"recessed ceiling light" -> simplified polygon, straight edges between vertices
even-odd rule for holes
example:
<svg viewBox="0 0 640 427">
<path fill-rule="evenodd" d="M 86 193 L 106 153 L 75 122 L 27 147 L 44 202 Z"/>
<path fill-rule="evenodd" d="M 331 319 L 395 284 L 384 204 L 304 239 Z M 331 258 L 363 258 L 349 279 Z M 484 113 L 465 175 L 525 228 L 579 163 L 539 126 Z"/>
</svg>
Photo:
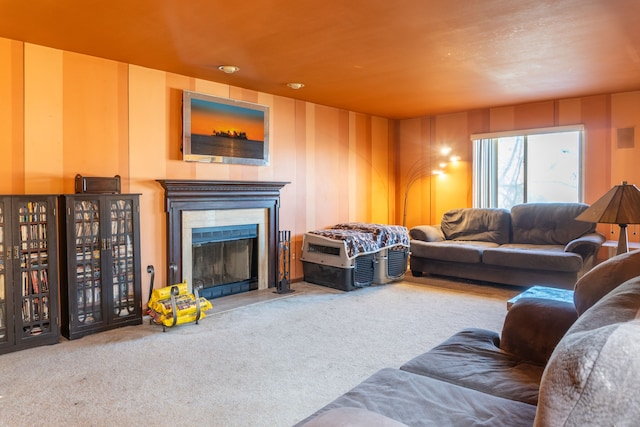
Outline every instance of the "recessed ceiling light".
<svg viewBox="0 0 640 427">
<path fill-rule="evenodd" d="M 221 65 L 217 67 L 221 71 L 228 74 L 232 74 L 240 70 L 240 68 L 236 66 L 230 65 Z"/>
<path fill-rule="evenodd" d="M 291 83 L 287 83 L 287 85 L 288 87 L 293 89 L 296 90 L 300 89 L 304 87 L 304 85 L 303 83 L 299 83 L 293 82 Z"/>
</svg>

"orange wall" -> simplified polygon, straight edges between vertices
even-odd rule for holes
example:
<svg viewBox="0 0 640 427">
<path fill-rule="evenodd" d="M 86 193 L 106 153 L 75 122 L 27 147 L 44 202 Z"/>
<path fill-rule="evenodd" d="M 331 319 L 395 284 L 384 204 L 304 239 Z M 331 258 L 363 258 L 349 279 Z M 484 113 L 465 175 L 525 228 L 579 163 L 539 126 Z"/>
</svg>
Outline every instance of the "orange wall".
<svg viewBox="0 0 640 427">
<path fill-rule="evenodd" d="M 396 148 L 396 159 L 398 163 L 397 192 L 396 206 L 401 219 L 403 210 L 401 205 L 405 193 L 408 167 L 417 159 L 426 159 L 427 169 L 431 170 L 437 162 L 437 147 L 448 144 L 462 160 L 444 176 L 427 176 L 410 188 L 407 219 L 407 226 L 438 223 L 444 212 L 453 208 L 472 206 L 471 182 L 473 166 L 470 134 L 578 124 L 585 125 L 585 203 L 592 203 L 613 186 L 625 180 L 632 184 L 640 185 L 640 168 L 637 163 L 640 158 L 640 91 L 623 93 L 610 94 L 477 110 L 466 112 L 400 121 L 398 125 L 398 144 Z M 634 148 L 617 148 L 617 128 L 635 127 Z M 617 240 L 619 227 L 600 224 L 599 229 L 609 239 Z M 638 226 L 629 226 L 629 239 L 638 241 Z"/>
<path fill-rule="evenodd" d="M 0 192 L 11 194 L 24 194 L 25 188 L 24 153 L 25 146 L 24 141 L 24 108 L 23 83 L 24 79 L 23 70 L 23 54 L 22 43 L 0 38 L 0 150 L 3 161 L 0 170 Z"/>
<path fill-rule="evenodd" d="M 309 230 L 323 228 L 339 222 L 358 221 L 393 223 L 395 219 L 394 123 L 389 120 L 132 65 L 0 38 L 0 148 L 4 162 L 0 172 L 0 194 L 73 193 L 75 175 L 98 176 L 121 175 L 123 192 L 141 193 L 142 268 L 154 264 L 158 283 L 165 283 L 165 213 L 163 209 L 163 191 L 156 179 L 249 180 L 289 181 L 281 193 L 280 226 L 291 231 L 294 257 L 291 278 L 303 277 L 300 255 L 303 234 Z M 265 167 L 182 162 L 181 156 L 181 92 L 187 90 L 263 104 L 270 106 L 270 165 Z M 144 272 L 143 295 L 148 295 L 148 278 Z"/>
<path fill-rule="evenodd" d="M 471 146 L 469 134 L 556 125 L 584 124 L 586 129 L 586 202 L 592 202 L 621 180 L 640 184 L 638 128 L 634 148 L 618 149 L 615 143 L 617 127 L 637 127 L 640 122 L 640 91 L 493 108 L 395 121 L 234 87 L 228 85 L 0 38 L 0 148 L 4 162 L 0 172 L 0 194 L 73 192 L 73 177 L 78 173 L 89 176 L 123 176 L 123 191 L 141 193 L 142 237 L 142 266 L 155 265 L 159 283 L 165 283 L 165 216 L 162 190 L 155 180 L 167 178 L 180 179 L 261 180 L 290 181 L 281 192 L 280 227 L 292 231 L 294 261 L 291 276 L 295 279 L 304 276 L 299 258 L 303 233 L 348 220 L 402 224 L 404 195 L 409 171 L 416 161 L 430 171 L 438 162 L 437 148 L 446 144 L 462 159 L 442 176 L 424 176 L 410 188 L 406 226 L 438 222 L 443 212 L 451 208 L 471 206 Z M 265 167 L 182 162 L 180 155 L 181 127 L 181 90 L 187 90 L 269 105 L 271 109 L 270 165 Z M 618 239 L 616 227 L 600 226 L 610 239 Z M 148 278 L 143 276 L 143 295 L 147 295 Z M 634 225 L 629 238 L 636 241 Z"/>
</svg>

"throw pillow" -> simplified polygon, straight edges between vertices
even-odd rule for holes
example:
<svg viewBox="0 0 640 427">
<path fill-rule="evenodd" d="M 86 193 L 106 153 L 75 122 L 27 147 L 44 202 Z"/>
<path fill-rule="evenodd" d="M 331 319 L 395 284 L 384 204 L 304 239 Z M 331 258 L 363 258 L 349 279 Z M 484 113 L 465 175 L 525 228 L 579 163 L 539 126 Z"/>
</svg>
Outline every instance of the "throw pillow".
<svg viewBox="0 0 640 427">
<path fill-rule="evenodd" d="M 493 242 L 499 244 L 504 244 L 509 243 L 510 237 L 510 217 L 509 212 L 503 209 L 489 208 L 463 208 L 459 209 L 455 209 L 445 212 L 441 221 L 441 225 L 442 231 L 447 240 L 481 241 L 486 242 Z"/>
<path fill-rule="evenodd" d="M 605 295 L 622 283 L 632 278 L 640 275 L 640 251 L 633 251 L 613 257 L 603 262 L 592 269 L 580 278 L 576 283 L 574 291 L 574 303 L 579 316 L 598 301 Z"/>
</svg>

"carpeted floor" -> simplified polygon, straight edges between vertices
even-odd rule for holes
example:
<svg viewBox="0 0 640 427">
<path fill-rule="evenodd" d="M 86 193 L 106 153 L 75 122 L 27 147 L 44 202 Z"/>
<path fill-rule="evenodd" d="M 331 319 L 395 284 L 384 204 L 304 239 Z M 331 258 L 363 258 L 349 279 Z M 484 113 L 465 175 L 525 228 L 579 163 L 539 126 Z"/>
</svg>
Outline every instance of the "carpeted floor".
<svg viewBox="0 0 640 427">
<path fill-rule="evenodd" d="M 163 332 L 161 327 L 147 324 L 109 331 L 75 340 L 0 356 L 0 426 L 52 425 L 56 426 L 168 425 L 235 426 L 290 426 L 337 397 L 383 367 L 397 367 L 414 356 L 428 350 L 462 328 L 471 326 L 500 331 L 506 310 L 506 301 L 522 289 L 409 277 L 405 281 L 346 293 L 302 282 L 292 285 L 298 291 L 283 298 L 268 296 L 249 301 L 249 305 L 213 301 L 216 311 L 198 324 L 181 325 Z"/>
</svg>

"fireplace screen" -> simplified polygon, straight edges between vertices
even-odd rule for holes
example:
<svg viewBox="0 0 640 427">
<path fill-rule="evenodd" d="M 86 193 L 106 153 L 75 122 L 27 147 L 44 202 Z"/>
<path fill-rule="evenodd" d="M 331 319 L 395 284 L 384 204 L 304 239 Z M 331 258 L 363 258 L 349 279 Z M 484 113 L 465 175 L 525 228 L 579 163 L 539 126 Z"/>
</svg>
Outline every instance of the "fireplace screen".
<svg viewBox="0 0 640 427">
<path fill-rule="evenodd" d="M 218 227 L 196 228 L 192 229 L 192 278 L 194 286 L 201 289 L 199 294 L 209 299 L 258 289 L 258 281 L 257 224 Z"/>
</svg>

